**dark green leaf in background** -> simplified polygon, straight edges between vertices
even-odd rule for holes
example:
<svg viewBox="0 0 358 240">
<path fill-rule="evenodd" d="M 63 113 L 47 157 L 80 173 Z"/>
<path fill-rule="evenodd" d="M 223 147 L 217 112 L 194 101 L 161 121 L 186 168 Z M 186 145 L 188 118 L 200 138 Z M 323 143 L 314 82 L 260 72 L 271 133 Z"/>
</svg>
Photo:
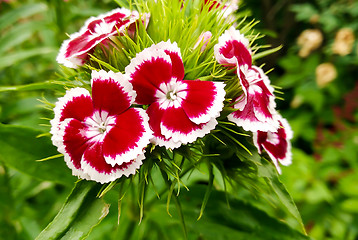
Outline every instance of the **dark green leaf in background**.
<svg viewBox="0 0 358 240">
<path fill-rule="evenodd" d="M 62 184 L 71 185 L 76 180 L 71 174 L 70 170 L 66 165 L 63 158 L 58 158 L 40 162 L 35 160 L 46 158 L 58 154 L 56 147 L 53 146 L 49 137 L 36 137 L 44 132 L 25 127 L 0 124 L 0 161 L 3 161 L 7 165 L 38 179 L 56 182 Z"/>
</svg>

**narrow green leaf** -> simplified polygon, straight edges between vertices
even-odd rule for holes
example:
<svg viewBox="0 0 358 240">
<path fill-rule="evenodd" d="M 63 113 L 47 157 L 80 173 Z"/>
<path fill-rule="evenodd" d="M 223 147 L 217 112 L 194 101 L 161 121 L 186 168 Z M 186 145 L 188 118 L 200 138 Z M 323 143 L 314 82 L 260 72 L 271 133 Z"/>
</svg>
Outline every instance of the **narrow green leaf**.
<svg viewBox="0 0 358 240">
<path fill-rule="evenodd" d="M 44 22 L 36 21 L 30 21 L 32 22 L 22 23 L 24 24 L 15 25 L 8 31 L 4 33 L 2 33 L 2 35 L 0 39 L 1 44 L 0 45 L 0 53 L 8 50 L 15 46 L 17 46 L 22 43 L 28 40 L 32 37 L 35 32 L 46 27 L 45 23 Z"/>
<path fill-rule="evenodd" d="M 295 203 L 294 202 L 291 196 L 284 185 L 280 180 L 278 177 L 277 172 L 274 166 L 266 160 L 262 158 L 262 165 L 258 165 L 259 175 L 259 176 L 264 177 L 268 185 L 274 192 L 278 198 L 279 200 L 291 215 L 296 219 L 300 226 L 303 233 L 305 233 L 305 230 L 303 222 L 300 214 Z"/>
<path fill-rule="evenodd" d="M 58 154 L 57 149 L 53 146 L 49 137 L 44 137 L 38 138 L 36 137 L 44 132 L 41 131 L 21 126 L 7 125 L 0 124 L 0 161 L 3 161 L 7 165 L 16 169 L 35 178 L 43 180 L 51 181 L 67 185 L 72 185 L 76 178 L 71 175 L 70 169 L 66 165 L 62 157 L 42 162 L 36 161 L 38 160 L 47 158 Z"/>
<path fill-rule="evenodd" d="M 13 91 L 31 91 L 35 90 L 54 89 L 63 89 L 63 86 L 59 85 L 57 82 L 53 81 L 44 81 L 46 82 L 33 83 L 24 85 L 6 86 L 0 86 L 0 92 Z"/>
<path fill-rule="evenodd" d="M 259 53 L 257 53 L 251 58 L 254 60 L 256 60 L 271 54 L 276 52 L 280 50 L 282 47 L 282 45 L 281 45 L 277 47 L 272 49 L 269 49 Z"/>
<path fill-rule="evenodd" d="M 85 239 L 94 227 L 99 224 L 104 217 L 108 214 L 109 205 L 102 200 L 96 197 L 101 185 L 87 181 L 80 181 L 75 186 L 60 211 L 49 225 L 37 236 L 36 240 L 74 239 Z"/>
<path fill-rule="evenodd" d="M 10 26 L 14 23 L 20 19 L 22 19 L 36 14 L 47 10 L 47 5 L 43 3 L 37 3 L 35 4 L 29 4 L 23 5 L 20 7 L 14 9 L 0 16 L 0 30 L 2 30 L 6 27 Z"/>
<path fill-rule="evenodd" d="M 194 185 L 190 187 L 190 192 L 183 191 L 178 199 L 182 207 L 182 212 L 185 216 L 188 233 L 188 239 L 222 240 L 226 239 L 275 240 L 309 240 L 309 237 L 292 228 L 284 222 L 270 216 L 269 214 L 249 203 L 247 199 L 238 199 L 229 194 L 227 199 L 227 193 L 220 191 L 212 190 L 211 194 L 201 219 L 197 222 L 197 213 L 200 209 L 201 204 L 206 191 L 207 186 L 201 185 Z M 155 222 L 161 229 L 164 235 L 162 239 L 182 239 L 183 237 L 178 230 L 180 224 L 176 216 L 170 217 L 162 213 L 165 208 L 165 202 L 148 211 L 147 215 L 150 220 Z M 143 235 L 148 234 L 154 230 L 150 226 Z"/>
<path fill-rule="evenodd" d="M 44 55 L 52 53 L 55 53 L 56 51 L 55 49 L 46 47 L 38 47 L 40 48 L 36 48 L 29 50 L 23 50 L 23 51 L 5 55 L 1 56 L 0 57 L 0 69 L 6 67 L 10 66 L 18 62 L 28 58 L 40 55 Z"/>
</svg>

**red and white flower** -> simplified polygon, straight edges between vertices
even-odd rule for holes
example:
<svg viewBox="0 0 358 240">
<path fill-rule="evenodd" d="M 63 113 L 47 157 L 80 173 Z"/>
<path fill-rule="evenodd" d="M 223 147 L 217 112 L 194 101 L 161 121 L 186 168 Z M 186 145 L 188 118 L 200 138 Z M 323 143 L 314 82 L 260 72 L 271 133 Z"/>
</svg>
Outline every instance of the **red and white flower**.
<svg viewBox="0 0 358 240">
<path fill-rule="evenodd" d="M 139 14 L 135 11 L 131 12 L 130 10 L 123 8 L 117 8 L 105 14 L 102 14 L 96 17 L 89 18 L 79 32 L 70 35 L 70 39 L 66 40 L 63 42 L 57 57 L 57 62 L 71 68 L 76 68 L 84 64 L 89 53 L 100 43 L 105 43 L 107 39 L 119 33 L 124 35 L 126 28 L 131 30 L 136 21 L 139 19 Z M 148 21 L 148 14 L 144 14 L 143 17 L 144 24 L 146 25 Z"/>
<path fill-rule="evenodd" d="M 217 61 L 221 64 L 228 67 L 238 67 L 245 64 L 251 67 L 252 63 L 252 53 L 249 47 L 249 41 L 244 35 L 240 33 L 241 32 L 233 27 L 231 27 L 227 30 L 219 37 L 218 42 L 214 47 L 214 54 Z"/>
<path fill-rule="evenodd" d="M 148 117 L 144 110 L 131 107 L 136 95 L 126 77 L 120 73 L 106 72 L 102 70 L 92 72 L 92 98 L 88 90 L 81 88 L 74 88 L 67 91 L 64 97 L 60 98 L 54 109 L 55 116 L 51 123 L 52 126 L 51 131 L 53 144 L 58 147 L 58 151 L 63 154 L 67 165 L 72 169 L 73 174 L 82 178 L 99 182 L 104 183 L 112 181 L 124 175 L 128 177 L 130 174 L 134 174 L 141 164 L 144 157 L 144 148 L 149 144 L 152 137 L 152 132 L 149 127 L 148 122 Z"/>
<path fill-rule="evenodd" d="M 238 0 L 234 0 L 228 1 L 223 5 L 223 3 L 222 1 L 212 0 L 204 0 L 204 5 L 206 5 L 210 8 L 207 10 L 211 11 L 215 6 L 215 8 L 219 8 L 222 7 L 223 15 L 224 19 L 228 17 L 234 12 L 238 9 Z"/>
<path fill-rule="evenodd" d="M 153 143 L 170 148 L 175 148 L 183 144 L 194 142 L 197 138 L 202 137 L 209 133 L 217 124 L 216 118 L 218 117 L 223 107 L 223 102 L 225 98 L 224 84 L 220 82 L 216 82 L 195 80 L 183 80 L 184 76 L 184 67 L 180 51 L 176 43 L 172 43 L 168 42 L 161 42 L 146 49 L 139 53 L 132 60 L 125 70 L 129 77 L 134 89 L 138 94 L 135 101 L 139 104 L 149 105 L 147 111 L 149 118 L 149 124 L 154 133 Z"/>
<path fill-rule="evenodd" d="M 292 139 L 293 135 L 291 128 L 286 119 L 285 119 L 280 116 L 278 121 L 280 126 L 276 132 L 265 132 L 259 131 L 253 133 L 253 141 L 259 152 L 261 154 L 264 149 L 272 160 L 275 166 L 279 173 L 281 173 L 281 169 L 279 163 L 285 166 L 290 165 L 292 161 L 291 144 L 290 140 Z"/>
<path fill-rule="evenodd" d="M 278 129 L 277 113 L 275 109 L 276 105 L 274 101 L 275 98 L 273 93 L 274 89 L 270 85 L 270 81 L 261 68 L 254 66 L 250 68 L 246 65 L 242 65 L 238 70 L 238 75 L 243 92 L 243 93 L 233 101 L 236 102 L 233 107 L 238 110 L 228 115 L 228 119 L 240 126 L 245 130 L 254 132 L 259 131 L 270 131 L 274 132 Z"/>
</svg>

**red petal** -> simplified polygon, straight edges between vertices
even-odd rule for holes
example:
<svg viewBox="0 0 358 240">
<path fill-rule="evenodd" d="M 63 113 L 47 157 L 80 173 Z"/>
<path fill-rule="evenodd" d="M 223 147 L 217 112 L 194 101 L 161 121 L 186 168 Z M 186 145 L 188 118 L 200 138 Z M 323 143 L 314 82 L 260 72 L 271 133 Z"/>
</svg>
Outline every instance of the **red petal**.
<svg viewBox="0 0 358 240">
<path fill-rule="evenodd" d="M 128 163 L 125 163 L 121 165 L 117 165 L 113 166 L 109 164 L 107 164 L 104 158 L 103 153 L 103 147 L 101 143 L 95 143 L 87 148 L 84 153 L 83 158 L 81 164 L 82 169 L 90 176 L 91 180 L 93 180 L 101 183 L 105 183 L 116 180 L 124 175 L 128 176 L 135 173 L 135 170 L 139 168 L 143 161 L 141 161 L 144 157 L 144 155 L 141 155 L 140 158 L 134 160 Z"/>
<path fill-rule="evenodd" d="M 129 162 L 134 159 L 143 153 L 143 149 L 149 144 L 149 141 L 152 136 L 152 132 L 149 128 L 148 122 L 148 118 L 144 110 L 131 108 L 116 117 L 115 124 L 109 131 L 106 135 L 103 141 L 103 152 L 107 163 L 114 165 L 115 164 L 121 165 L 125 162 Z"/>
<path fill-rule="evenodd" d="M 131 63 L 126 67 L 125 72 L 131 77 L 130 81 L 132 84 L 134 89 L 137 93 L 136 102 L 140 104 L 152 104 L 155 100 L 155 94 L 159 87 L 161 83 L 167 83 L 171 80 L 172 76 L 172 65 L 171 60 L 169 56 L 163 52 L 158 52 L 151 48 L 148 48 L 137 54 L 137 56 L 131 60 Z"/>
<path fill-rule="evenodd" d="M 53 135 L 52 140 L 53 144 L 57 147 L 61 140 L 58 136 L 59 132 L 59 126 L 61 122 L 68 118 L 73 118 L 82 121 L 87 117 L 92 116 L 93 112 L 92 100 L 90 94 L 86 89 L 82 88 L 74 88 L 67 91 L 64 97 L 60 98 L 56 104 L 54 111 L 55 115 L 53 120 L 51 120 L 51 129 L 50 133 Z"/>
<path fill-rule="evenodd" d="M 72 171 L 73 175 L 78 176 L 85 179 L 89 179 L 88 175 L 82 171 L 81 164 L 80 164 L 83 153 L 88 146 L 86 138 L 82 134 L 82 132 L 86 127 L 79 121 L 75 119 L 66 119 L 65 121 L 61 122 L 57 136 L 55 136 L 59 138 L 58 143 L 59 141 L 58 147 L 58 151 L 64 155 L 64 159 L 67 165 Z"/>
<path fill-rule="evenodd" d="M 129 108 L 136 94 L 133 90 L 131 84 L 127 80 L 124 75 L 120 73 L 106 72 L 102 70 L 98 72 L 94 71 L 92 73 L 92 93 L 93 103 L 95 110 L 108 112 L 110 116 L 117 115 L 123 112 Z"/>
<path fill-rule="evenodd" d="M 155 102 L 148 107 L 147 111 L 149 118 L 149 125 L 153 132 L 153 136 L 152 143 L 153 143 L 160 146 L 165 146 L 166 148 L 170 148 L 172 149 L 177 148 L 181 146 L 181 142 L 174 142 L 171 137 L 167 138 L 162 134 L 161 129 L 161 123 L 163 115 L 165 111 L 159 108 L 159 103 Z"/>
<path fill-rule="evenodd" d="M 280 116 L 278 121 L 280 126 L 276 132 L 265 132 L 259 131 L 253 134 L 254 143 L 261 153 L 263 147 L 273 161 L 279 173 L 281 173 L 280 166 L 279 168 L 278 162 L 286 166 L 291 164 L 291 145 L 290 141 L 292 137 L 292 131 L 286 119 L 284 119 Z"/>
<path fill-rule="evenodd" d="M 198 138 L 202 137 L 209 133 L 216 126 L 217 122 L 213 117 L 210 121 L 206 123 L 200 124 L 196 124 L 190 120 L 182 108 L 168 107 L 165 111 L 162 118 L 161 127 L 161 133 L 167 138 L 171 138 L 175 142 L 180 142 L 183 144 L 192 143 Z"/>
<path fill-rule="evenodd" d="M 208 122 L 211 118 L 215 118 L 219 116 L 221 111 L 223 107 L 223 102 L 225 98 L 224 83 L 206 81 L 192 80 L 183 80 L 187 85 L 187 94 L 186 98 L 182 101 L 182 107 L 190 120 L 197 124 L 204 123 Z"/>
</svg>

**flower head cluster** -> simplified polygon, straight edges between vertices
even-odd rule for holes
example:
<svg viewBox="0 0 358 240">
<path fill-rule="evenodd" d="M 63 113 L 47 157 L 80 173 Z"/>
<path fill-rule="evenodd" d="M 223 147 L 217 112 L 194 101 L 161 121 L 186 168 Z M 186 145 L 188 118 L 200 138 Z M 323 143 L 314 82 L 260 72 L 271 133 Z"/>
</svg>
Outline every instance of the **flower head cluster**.
<svg viewBox="0 0 358 240">
<path fill-rule="evenodd" d="M 242 91 L 238 91 L 237 95 L 233 100 L 233 107 L 235 111 L 228 115 L 228 120 L 233 122 L 247 131 L 253 132 L 255 139 L 259 136 L 259 140 L 254 141 L 260 153 L 263 146 L 275 164 L 278 161 L 285 163 L 291 163 L 290 144 L 289 140 L 292 134 L 287 121 L 283 119 L 275 109 L 276 106 L 275 101 L 274 90 L 270 83 L 269 79 L 260 67 L 252 65 L 252 52 L 249 46 L 249 40 L 235 28 L 231 27 L 230 29 L 226 30 L 222 36 L 220 36 L 218 43 L 214 48 L 215 57 L 218 62 L 228 68 L 235 68 Z M 269 147 L 265 147 L 272 139 L 274 135 L 276 139 L 280 139 L 279 143 L 275 143 Z M 279 171 L 278 164 L 275 165 Z M 285 141 L 285 145 L 280 143 Z"/>
<path fill-rule="evenodd" d="M 264 149 L 272 159 L 278 169 L 278 161 L 287 166 L 290 161 L 290 139 L 292 135 L 287 122 L 275 111 L 274 90 L 270 85 L 270 81 L 261 68 L 253 65 L 249 40 L 232 26 L 219 37 L 216 32 L 206 28 L 195 30 L 191 29 L 188 33 L 195 32 L 196 36 L 188 41 L 182 36 L 172 39 L 166 36 L 179 36 L 167 31 L 161 39 L 151 35 L 153 32 L 159 36 L 161 29 L 153 25 L 161 19 L 152 19 L 154 13 L 140 13 L 121 8 L 88 20 L 78 33 L 73 34 L 62 45 L 56 61 L 68 67 L 77 68 L 73 71 L 91 73 L 91 85 L 86 87 L 85 81 L 81 86 L 69 89 L 57 102 L 54 109 L 55 116 L 51 123 L 52 142 L 63 155 L 68 166 L 77 177 L 104 183 L 111 182 L 121 177 L 135 174 L 145 160 L 156 146 L 161 150 L 169 152 L 184 145 L 194 146 L 205 143 L 205 136 L 218 131 L 219 120 L 234 122 L 244 130 L 253 132 L 254 142 L 260 154 Z M 228 71 L 236 71 L 237 87 L 234 98 L 227 98 L 227 80 L 212 77 L 212 68 L 216 65 L 214 57 Z M 204 9 L 208 11 L 205 16 L 228 9 L 229 5 L 221 6 L 219 1 L 203 1 L 205 8 L 197 8 L 200 15 Z M 224 107 L 233 109 L 230 114 L 222 114 Z M 179 1 L 177 5 L 179 11 L 183 11 L 184 5 Z M 151 4 L 163 4 L 152 0 Z M 178 21 L 178 26 L 184 22 Z M 140 23 L 143 27 L 138 29 Z"/>
</svg>

